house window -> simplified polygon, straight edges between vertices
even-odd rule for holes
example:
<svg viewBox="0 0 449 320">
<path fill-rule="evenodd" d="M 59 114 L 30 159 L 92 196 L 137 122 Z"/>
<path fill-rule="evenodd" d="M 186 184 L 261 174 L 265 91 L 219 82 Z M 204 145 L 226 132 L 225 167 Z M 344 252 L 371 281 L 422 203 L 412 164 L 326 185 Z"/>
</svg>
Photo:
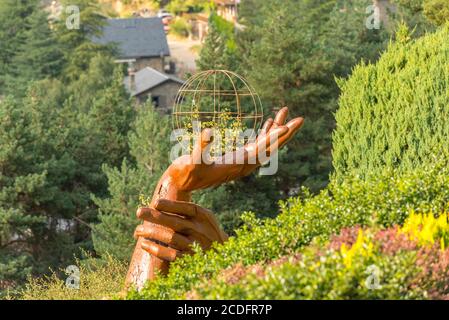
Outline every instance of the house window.
<svg viewBox="0 0 449 320">
<path fill-rule="evenodd" d="M 160 105 L 160 96 L 152 96 L 151 99 L 152 99 L 152 103 L 154 106 L 155 107 L 159 107 Z"/>
</svg>

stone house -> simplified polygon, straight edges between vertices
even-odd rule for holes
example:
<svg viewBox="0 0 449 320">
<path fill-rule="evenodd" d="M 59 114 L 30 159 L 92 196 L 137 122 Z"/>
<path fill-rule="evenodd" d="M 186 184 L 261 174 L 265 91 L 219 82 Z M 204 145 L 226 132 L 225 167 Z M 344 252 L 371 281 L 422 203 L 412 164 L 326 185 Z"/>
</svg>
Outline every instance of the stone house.
<svg viewBox="0 0 449 320">
<path fill-rule="evenodd" d="M 134 69 L 139 70 L 150 67 L 161 72 L 171 72 L 173 69 L 168 62 L 168 57 L 170 56 L 170 52 L 162 19 L 157 17 L 149 18 L 110 19 L 104 27 L 102 35 L 94 39 L 95 42 L 101 44 L 115 44 L 117 51 L 117 62 L 122 63 L 127 63 L 133 66 Z"/>
<path fill-rule="evenodd" d="M 379 13 L 381 22 L 388 28 L 390 26 L 389 15 L 396 12 L 396 7 L 394 3 L 393 3 L 389 0 L 373 0 L 373 5 L 379 9 Z"/>
<path fill-rule="evenodd" d="M 186 13 L 181 16 L 184 18 L 188 21 L 191 26 L 191 30 L 189 33 L 189 38 L 192 40 L 198 40 L 202 42 L 204 41 L 207 35 L 209 27 L 209 18 L 208 14 L 204 13 Z"/>
<path fill-rule="evenodd" d="M 146 67 L 137 71 L 133 69 L 128 70 L 129 75 L 124 80 L 124 84 L 131 96 L 136 98 L 137 102 L 141 104 L 147 102 L 150 98 L 156 109 L 163 113 L 170 113 L 175 102 L 176 95 L 181 87 L 184 83 L 184 81 L 172 75 L 163 73 L 150 67 Z"/>
<path fill-rule="evenodd" d="M 240 0 L 214 0 L 215 6 L 216 6 L 217 14 L 228 21 L 236 23 L 237 22 L 238 6 L 240 4 Z"/>
</svg>

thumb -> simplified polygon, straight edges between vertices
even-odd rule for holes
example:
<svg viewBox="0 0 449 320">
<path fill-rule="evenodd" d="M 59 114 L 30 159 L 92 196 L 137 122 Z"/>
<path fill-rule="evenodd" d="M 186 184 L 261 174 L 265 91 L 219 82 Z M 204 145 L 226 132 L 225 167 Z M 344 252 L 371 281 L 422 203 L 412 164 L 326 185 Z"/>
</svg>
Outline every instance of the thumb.
<svg viewBox="0 0 449 320">
<path fill-rule="evenodd" d="M 209 160 L 209 156 L 206 156 L 209 151 L 211 144 L 213 140 L 213 130 L 208 128 L 206 128 L 200 133 L 198 133 L 198 136 L 196 140 L 195 145 L 192 152 L 192 158 L 193 164 L 202 164 L 203 162 L 206 164 L 210 164 L 208 160 Z M 205 156 L 202 155 L 205 154 Z"/>
</svg>

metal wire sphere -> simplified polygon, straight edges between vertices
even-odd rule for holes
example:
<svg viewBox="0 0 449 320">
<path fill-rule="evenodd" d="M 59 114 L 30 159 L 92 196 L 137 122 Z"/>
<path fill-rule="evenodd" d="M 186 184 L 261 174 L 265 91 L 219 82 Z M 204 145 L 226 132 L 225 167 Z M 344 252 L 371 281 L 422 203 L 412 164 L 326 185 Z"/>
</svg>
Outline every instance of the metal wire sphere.
<svg viewBox="0 0 449 320">
<path fill-rule="evenodd" d="M 260 98 L 255 91 L 244 78 L 233 72 L 225 70 L 207 70 L 209 71 L 199 72 L 188 79 L 178 92 L 173 109 L 173 125 L 175 129 L 185 129 L 187 123 L 191 122 L 194 117 L 201 121 L 214 123 L 219 120 L 222 113 L 226 112 L 226 114 L 235 120 L 245 124 L 245 129 L 253 129 L 254 133 L 260 128 L 263 118 L 263 110 Z"/>
</svg>

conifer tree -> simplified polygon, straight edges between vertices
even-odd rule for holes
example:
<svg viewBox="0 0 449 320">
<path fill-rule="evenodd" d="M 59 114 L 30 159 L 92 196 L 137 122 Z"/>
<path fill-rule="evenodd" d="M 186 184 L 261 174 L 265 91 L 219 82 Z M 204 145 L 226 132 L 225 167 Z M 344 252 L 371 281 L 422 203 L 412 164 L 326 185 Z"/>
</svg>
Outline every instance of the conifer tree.
<svg viewBox="0 0 449 320">
<path fill-rule="evenodd" d="M 79 76 L 89 68 L 91 59 L 100 52 L 107 56 L 112 52 L 112 48 L 102 45 L 96 44 L 93 39 L 101 35 L 102 29 L 106 22 L 106 18 L 102 13 L 98 2 L 93 0 L 63 0 L 63 12 L 55 26 L 58 40 L 62 48 L 66 62 L 64 69 L 64 80 L 69 81 L 77 80 Z M 72 8 L 78 9 L 71 11 Z M 74 16 L 79 13 L 79 16 Z"/>
<path fill-rule="evenodd" d="M 237 66 L 237 62 L 235 52 L 236 48 L 233 25 L 214 13 L 212 13 L 209 19 L 209 31 L 207 36 L 199 58 L 197 61 L 197 68 L 202 71 L 216 69 L 214 70 L 223 69 L 235 69 Z"/>
<path fill-rule="evenodd" d="M 32 205 L 39 206 L 39 196 L 46 193 L 45 189 L 47 178 L 47 173 L 44 166 L 39 167 L 33 159 L 36 155 L 37 149 L 33 142 L 39 139 L 39 128 L 32 124 L 31 115 L 11 99 L 0 101 L 0 150 L 0 277 L 0 284 L 5 283 L 9 288 L 23 281 L 30 272 L 33 259 L 37 258 L 35 250 L 23 250 L 28 244 L 33 242 L 34 234 L 29 231 L 42 228 L 46 222 L 42 216 L 34 215 L 29 211 Z"/>
<path fill-rule="evenodd" d="M 394 4 L 396 4 L 398 9 L 396 15 L 398 20 L 407 22 L 412 29 L 415 29 L 415 36 L 420 35 L 426 31 L 433 31 L 436 26 L 440 26 L 449 21 L 449 2 L 445 0 L 393 0 Z"/>
<path fill-rule="evenodd" d="M 77 97 L 67 95 L 73 90 L 57 80 L 44 80 L 32 85 L 24 99 L 9 99 L 0 104 L 0 110 L 4 120 L 0 125 L 1 136 L 0 141 L 0 235 L 2 257 L 11 257 L 11 267 L 2 262 L 0 278 L 20 283 L 23 279 L 22 269 L 29 273 L 42 275 L 49 272 L 49 266 L 54 269 L 71 264 L 75 256 L 80 256 L 82 249 L 91 249 L 91 223 L 96 221 L 97 211 L 92 196 L 105 197 L 107 190 L 106 174 L 102 172 L 102 165 L 117 166 L 129 152 L 126 139 L 134 114 L 134 108 L 123 88 L 123 77 L 114 71 L 113 62 L 106 59 L 112 68 L 97 69 L 98 63 L 92 63 L 91 70 L 87 74 L 91 76 L 96 72 L 104 72 L 96 76 L 104 79 L 105 85 L 85 92 L 92 103 L 90 108 L 78 108 Z M 103 70 L 111 70 L 109 74 Z"/>
<path fill-rule="evenodd" d="M 24 19 L 24 23 L 27 24 L 27 30 L 20 35 L 20 43 L 16 49 L 16 53 L 10 62 L 9 71 L 6 75 L 5 80 L 6 93 L 10 93 L 17 97 L 25 96 L 28 84 L 32 81 L 56 77 L 60 75 L 61 70 L 63 63 L 62 51 L 57 43 L 53 33 L 50 29 L 47 19 L 47 13 L 41 9 L 36 9 L 31 15 Z"/>
<path fill-rule="evenodd" d="M 18 48 L 25 37 L 24 33 L 29 29 L 28 18 L 36 9 L 38 1 L 36 0 L 5 0 L 0 2 L 0 82 L 0 96 L 5 94 L 5 76 L 8 75 L 11 70 L 12 62 L 17 53 Z"/>
<path fill-rule="evenodd" d="M 446 121 L 449 110 L 448 106 L 449 70 L 449 26 L 445 26 L 437 32 L 412 41 L 405 28 L 401 27 L 397 42 L 392 43 L 376 64 L 358 65 L 349 79 L 339 82 L 342 91 L 336 116 L 337 128 L 333 134 L 333 162 L 336 177 L 343 178 L 348 174 L 363 177 L 394 168 L 397 172 L 414 172 L 418 169 L 433 166 L 437 163 L 447 164 L 449 159 L 448 137 L 449 131 Z"/>
<path fill-rule="evenodd" d="M 289 106 L 292 116 L 304 116 L 306 120 L 301 132 L 289 143 L 280 161 L 280 170 L 276 177 L 284 197 L 301 186 L 306 186 L 316 191 L 326 185 L 331 168 L 331 133 L 334 127 L 333 113 L 336 109 L 336 103 L 339 92 L 334 76 L 343 77 L 348 75 L 352 67 L 360 58 L 373 58 L 383 45 L 382 38 L 372 40 L 363 36 L 366 32 L 364 10 L 369 1 L 357 1 L 358 7 L 348 1 L 318 0 L 292 0 L 286 1 L 273 0 L 265 2 L 261 12 L 264 17 L 262 24 L 250 26 L 246 32 L 258 35 L 258 39 L 250 44 L 243 62 L 243 66 L 249 79 L 268 107 Z"/>
<path fill-rule="evenodd" d="M 93 241 L 96 252 L 101 255 L 108 253 L 120 259 L 128 260 L 135 244 L 133 237 L 133 231 L 139 222 L 135 214 L 140 202 L 140 196 L 151 197 L 158 180 L 169 164 L 170 138 L 171 125 L 167 116 L 160 115 L 151 105 L 148 104 L 140 107 L 128 137 L 130 152 L 130 159 L 124 159 L 120 168 L 114 168 L 110 166 L 104 166 L 103 169 L 108 179 L 109 197 L 95 197 L 94 200 L 99 209 L 99 223 L 93 227 Z"/>
</svg>

